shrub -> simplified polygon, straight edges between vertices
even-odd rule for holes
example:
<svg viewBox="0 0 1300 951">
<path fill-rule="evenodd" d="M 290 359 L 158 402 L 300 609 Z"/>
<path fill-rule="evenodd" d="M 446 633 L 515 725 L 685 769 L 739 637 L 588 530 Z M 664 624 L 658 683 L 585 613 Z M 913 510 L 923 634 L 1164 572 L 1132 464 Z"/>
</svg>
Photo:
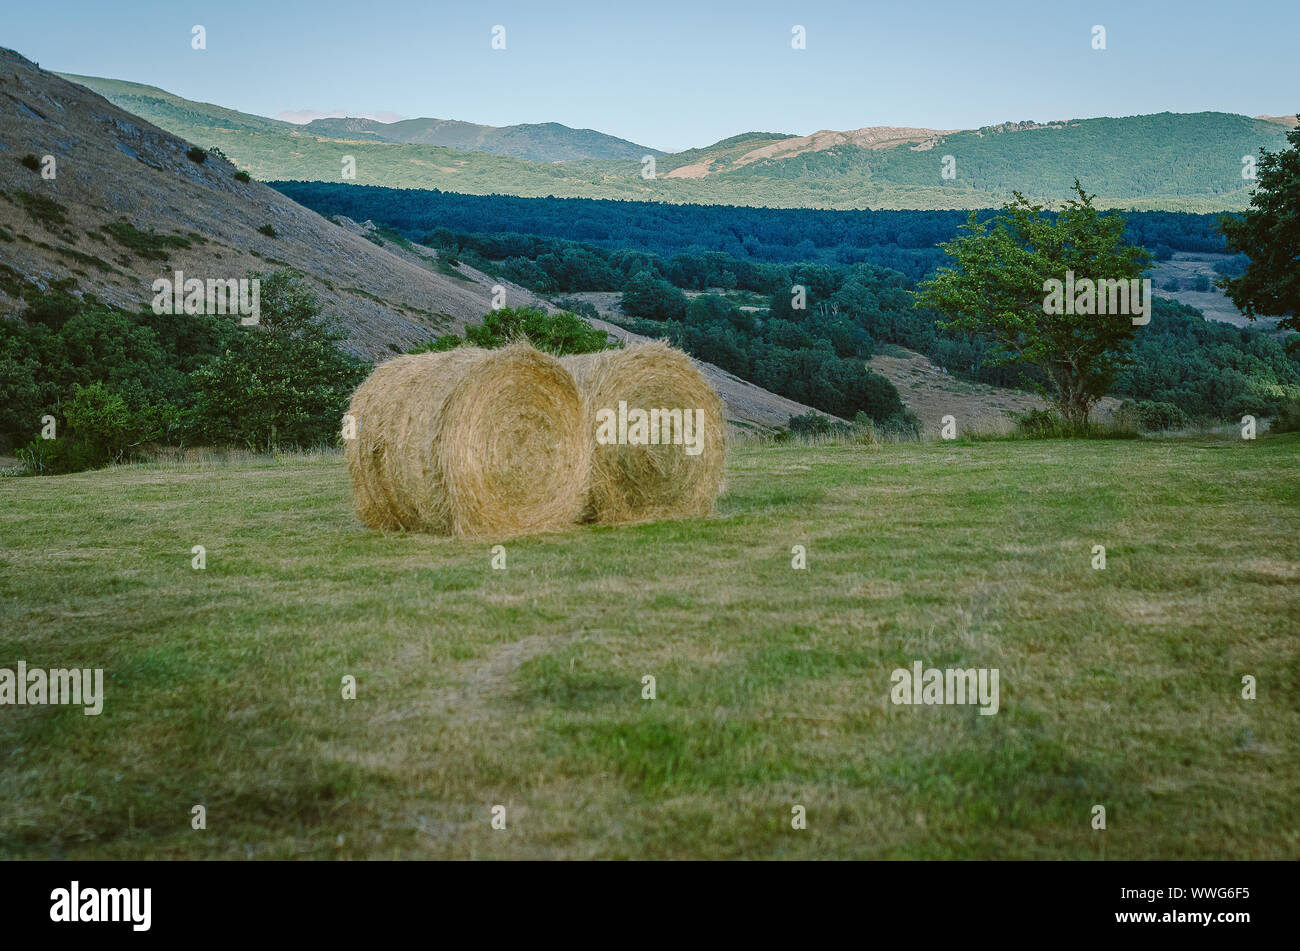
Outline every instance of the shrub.
<svg viewBox="0 0 1300 951">
<path fill-rule="evenodd" d="M 1121 422 L 1129 422 L 1141 431 L 1150 432 L 1183 429 L 1190 425 L 1190 419 L 1186 413 L 1173 403 L 1164 401 L 1127 401 L 1120 407 Z"/>
<path fill-rule="evenodd" d="M 1214 263 L 1212 268 L 1215 273 L 1227 277 L 1239 277 L 1244 274 L 1250 263 L 1249 255 L 1239 253 Z"/>
<path fill-rule="evenodd" d="M 564 310 L 588 319 L 601 319 L 600 312 L 590 301 L 566 297 L 555 300 L 554 304 Z"/>
<path fill-rule="evenodd" d="M 67 426 L 76 437 L 90 448 L 92 457 L 97 461 L 109 461 L 119 457 L 124 450 L 134 430 L 132 415 L 121 395 L 107 389 L 101 383 L 97 382 L 85 387 L 76 386 L 71 400 L 66 409 Z"/>
<path fill-rule="evenodd" d="M 245 183 L 250 182 L 251 178 L 250 174 L 247 171 L 241 170 L 236 172 L 234 176 L 235 180 Z"/>
<path fill-rule="evenodd" d="M 455 334 L 446 334 L 418 345 L 406 351 L 409 355 L 428 352 L 442 352 L 453 349 L 466 342 L 461 337 Z"/>
<path fill-rule="evenodd" d="M 853 427 L 849 424 L 834 419 L 821 413 L 810 411 L 798 416 L 790 416 L 788 425 L 790 433 L 795 436 L 807 437 L 842 436 L 852 435 Z"/>
<path fill-rule="evenodd" d="M 1016 423 L 1011 437 L 1029 439 L 1079 438 L 1108 439 L 1126 439 L 1137 438 L 1138 433 L 1132 424 L 1121 415 L 1111 423 L 1106 425 L 1096 423 L 1090 420 L 1077 423 L 1072 423 L 1053 410 L 1045 409 L 1035 409 L 1023 414 L 1010 413 Z"/>
<path fill-rule="evenodd" d="M 611 348 L 607 333 L 592 327 L 574 313 L 563 311 L 550 314 L 538 307 L 521 307 L 496 309 L 485 315 L 482 324 L 465 327 L 465 337 L 470 343 L 489 349 L 500 347 L 520 338 L 529 340 L 536 348 L 557 355 L 590 353 Z"/>
<path fill-rule="evenodd" d="M 1300 400 L 1287 400 L 1281 404 L 1270 426 L 1270 432 L 1300 432 Z"/>
<path fill-rule="evenodd" d="M 186 154 L 187 158 L 196 163 L 203 164 L 207 157 L 207 152 L 201 148 L 195 147 L 191 147 Z"/>
<path fill-rule="evenodd" d="M 57 440 L 47 440 L 37 436 L 30 441 L 26 446 L 17 449 L 16 455 L 23 464 L 29 474 L 43 474 L 56 472 L 58 451 Z"/>
<path fill-rule="evenodd" d="M 1015 421 L 1015 435 L 1025 438 L 1063 438 L 1076 434 L 1059 413 L 1048 409 L 1033 409 L 1023 414 L 1011 414 Z"/>
<path fill-rule="evenodd" d="M 37 171 L 40 169 L 40 160 L 33 154 L 27 154 L 21 159 L 21 163 L 30 170 Z"/>
<path fill-rule="evenodd" d="M 278 233 L 271 224 L 268 223 L 256 229 L 261 233 L 272 238 L 278 237 Z"/>
<path fill-rule="evenodd" d="M 56 201 L 46 196 L 19 190 L 14 196 L 31 218 L 50 230 L 63 226 L 67 224 L 66 209 Z"/>
<path fill-rule="evenodd" d="M 874 425 L 875 432 L 880 435 L 886 435 L 902 439 L 919 439 L 922 429 L 922 423 L 920 419 L 912 410 L 905 407 L 901 412 L 897 412 L 881 421 L 877 421 Z M 859 417 L 866 415 L 859 412 Z"/>
<path fill-rule="evenodd" d="M 100 227 L 124 247 L 145 258 L 162 261 L 167 261 L 171 248 L 188 248 L 192 245 L 189 239 L 180 235 L 160 235 L 151 230 L 141 230 L 123 219 Z"/>
<path fill-rule="evenodd" d="M 174 432 L 179 426 L 181 411 L 168 403 L 145 403 L 134 409 L 122 394 L 97 381 L 87 386 L 74 384 L 72 394 L 66 405 L 64 426 L 56 439 L 34 438 L 17 453 L 31 473 L 65 473 L 100 467 L 126 459 L 139 446 Z"/>
</svg>

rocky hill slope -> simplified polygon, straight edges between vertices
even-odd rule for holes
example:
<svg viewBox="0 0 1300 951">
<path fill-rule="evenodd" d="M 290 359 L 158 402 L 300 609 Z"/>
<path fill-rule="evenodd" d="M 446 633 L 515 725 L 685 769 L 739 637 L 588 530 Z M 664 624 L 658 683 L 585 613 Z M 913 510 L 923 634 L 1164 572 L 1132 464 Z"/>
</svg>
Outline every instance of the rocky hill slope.
<svg viewBox="0 0 1300 951">
<path fill-rule="evenodd" d="M 186 278 L 235 279 L 288 266 L 307 276 L 329 311 L 342 318 L 351 351 L 370 359 L 381 359 L 441 333 L 458 332 L 491 309 L 495 279 L 467 267 L 447 265 L 432 249 L 383 241 L 372 229 L 344 219 L 329 221 L 258 182 L 237 179 L 237 168 L 218 154 L 193 152 L 195 146 L 117 107 L 90 90 L 42 69 L 11 50 L 0 49 L 0 320 L 23 312 L 26 296 L 58 286 L 129 309 L 150 304 L 154 281 L 181 271 Z M 704 364 L 727 403 L 729 418 L 739 426 L 774 427 L 807 410 Z M 547 303 L 522 288 L 506 284 L 508 304 Z"/>
</svg>

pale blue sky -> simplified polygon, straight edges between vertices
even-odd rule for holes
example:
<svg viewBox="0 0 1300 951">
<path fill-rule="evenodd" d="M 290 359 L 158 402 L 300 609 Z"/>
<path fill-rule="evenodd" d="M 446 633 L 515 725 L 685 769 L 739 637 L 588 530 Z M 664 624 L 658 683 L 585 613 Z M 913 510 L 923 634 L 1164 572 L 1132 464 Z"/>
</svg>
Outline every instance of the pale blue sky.
<svg viewBox="0 0 1300 951">
<path fill-rule="evenodd" d="M 1209 110 L 1274 115 L 1300 111 L 1300 0 L 1125 2 L 1062 0 L 787 2 L 717 0 L 574 3 L 408 0 L 137 0 L 0 0 L 0 45 L 13 47 L 46 68 L 144 82 L 192 98 L 263 115 L 305 108 L 452 118 L 495 125 L 548 121 L 598 130 L 669 151 L 703 145 L 743 131 L 808 132 L 879 125 L 969 128 L 998 122 Z M 207 51 L 191 50 L 192 25 L 207 27 Z M 806 27 L 807 49 L 791 49 L 791 27 Z M 1092 50 L 1092 26 L 1106 27 L 1107 50 Z M 491 29 L 506 26 L 506 50 L 491 50 Z"/>
</svg>

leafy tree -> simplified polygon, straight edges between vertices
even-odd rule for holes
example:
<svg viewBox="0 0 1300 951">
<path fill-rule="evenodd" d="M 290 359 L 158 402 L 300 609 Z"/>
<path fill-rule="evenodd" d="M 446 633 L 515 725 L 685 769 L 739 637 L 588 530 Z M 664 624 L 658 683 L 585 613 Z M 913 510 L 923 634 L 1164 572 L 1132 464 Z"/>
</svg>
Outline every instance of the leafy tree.
<svg viewBox="0 0 1300 951">
<path fill-rule="evenodd" d="M 1258 185 L 1252 196 L 1250 209 L 1238 217 L 1224 216 L 1220 223 L 1230 251 L 1249 255 L 1249 264 L 1240 276 L 1225 278 L 1219 282 L 1236 306 L 1252 320 L 1258 314 L 1282 316 L 1279 327 L 1300 331 L 1300 125 L 1288 132 L 1289 148 L 1271 154 L 1262 149 L 1257 165 Z"/>
<path fill-rule="evenodd" d="M 352 390 L 365 375 L 365 365 L 338 347 L 345 337 L 336 319 L 324 316 L 316 295 L 299 275 L 289 271 L 280 271 L 261 277 L 260 324 L 244 332 L 218 357 L 192 374 L 197 394 L 195 414 L 197 432 L 218 442 L 241 443 L 255 449 L 270 449 L 279 446 L 316 446 L 334 438 Z"/>
<path fill-rule="evenodd" d="M 132 450 L 146 443 L 157 440 L 173 432 L 179 420 L 179 409 L 169 404 L 147 404 L 133 409 L 123 396 L 97 381 L 89 386 L 75 386 L 73 394 L 65 409 L 67 431 L 60 439 L 71 440 L 82 453 L 80 468 L 119 462 Z"/>
<path fill-rule="evenodd" d="M 659 320 L 683 320 L 687 305 L 686 297 L 681 290 L 647 270 L 642 270 L 633 275 L 625 285 L 620 305 L 625 314 Z"/>
<path fill-rule="evenodd" d="M 942 245 L 957 267 L 940 269 L 932 280 L 921 282 L 916 304 L 933 308 L 950 317 L 939 329 L 983 334 L 993 341 L 992 361 L 999 363 L 1025 362 L 1037 367 L 1047 381 L 1043 389 L 1071 426 L 1084 427 L 1092 407 L 1107 391 L 1125 362 L 1125 351 L 1135 329 L 1128 314 L 1049 313 L 1044 300 L 1047 280 L 1064 280 L 1069 270 L 1079 278 L 1121 280 L 1139 278 L 1151 262 L 1146 250 L 1124 243 L 1124 219 L 1116 214 L 1101 214 L 1076 180 L 1073 197 L 1054 219 L 1018 192 L 994 219 L 981 223 L 973 211 L 964 230 L 970 233 Z"/>
</svg>

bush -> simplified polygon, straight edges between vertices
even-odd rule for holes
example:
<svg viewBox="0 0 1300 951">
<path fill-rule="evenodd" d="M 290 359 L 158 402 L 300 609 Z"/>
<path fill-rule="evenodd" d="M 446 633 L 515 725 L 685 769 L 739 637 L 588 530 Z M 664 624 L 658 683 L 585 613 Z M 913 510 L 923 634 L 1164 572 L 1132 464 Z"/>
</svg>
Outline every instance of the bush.
<svg viewBox="0 0 1300 951">
<path fill-rule="evenodd" d="M 76 439 L 86 444 L 90 451 L 90 456 L 98 464 L 119 459 L 135 431 L 135 423 L 125 401 L 120 394 L 108 390 L 101 383 L 97 382 L 87 387 L 75 386 L 73 396 L 66 409 L 67 426 Z"/>
<path fill-rule="evenodd" d="M 29 474 L 47 474 L 59 472 L 59 445 L 57 440 L 47 440 L 38 436 L 34 438 L 24 447 L 18 448 L 16 454 Z"/>
<path fill-rule="evenodd" d="M 567 297 L 555 300 L 555 305 L 565 311 L 571 312 L 587 319 L 601 319 L 600 312 L 590 301 Z"/>
<path fill-rule="evenodd" d="M 17 454 L 31 473 L 66 473 L 85 470 L 123 461 L 142 445 L 173 433 L 180 427 L 181 410 L 167 403 L 144 404 L 133 410 L 127 398 L 100 382 L 86 386 L 75 384 L 65 410 L 65 423 L 55 439 L 34 438 Z"/>
<path fill-rule="evenodd" d="M 26 445 L 40 427 L 40 418 L 48 413 L 64 420 L 64 407 L 78 384 L 84 387 L 97 382 L 123 398 L 132 414 L 146 412 L 146 407 L 166 404 L 183 408 L 190 405 L 193 395 L 190 373 L 224 351 L 229 341 L 239 335 L 239 325 L 226 316 L 190 315 L 154 315 L 150 309 L 131 314 L 103 306 L 88 293 L 79 299 L 54 286 L 43 293 L 27 294 L 27 307 L 18 319 L 0 319 L 0 453 Z"/>
<path fill-rule="evenodd" d="M 274 238 L 278 237 L 278 233 L 271 224 L 268 223 L 256 229 L 261 233 L 269 237 Z"/>
<path fill-rule="evenodd" d="M 1282 402 L 1270 426 L 1269 431 L 1278 433 L 1289 432 L 1300 432 L 1300 400 L 1290 400 Z"/>
<path fill-rule="evenodd" d="M 874 424 L 874 429 L 877 434 L 890 436 L 901 439 L 919 439 L 922 431 L 922 423 L 920 419 L 912 410 L 905 407 L 902 411 L 894 414 Z M 866 415 L 860 412 L 859 417 Z"/>
<path fill-rule="evenodd" d="M 153 229 L 143 230 L 137 228 L 128 221 L 121 220 L 101 226 L 101 230 L 110 235 L 115 241 L 134 253 L 152 260 L 165 261 L 170 257 L 170 248 L 184 249 L 192 246 L 191 240 L 182 235 L 157 234 Z"/>
<path fill-rule="evenodd" d="M 1139 432 L 1122 415 L 1107 426 L 1089 420 L 1081 423 L 1071 423 L 1054 410 L 1036 409 L 1023 414 L 1009 413 L 1015 421 L 1015 427 L 1012 434 L 1013 438 L 1036 439 L 1075 438 L 1108 439 L 1126 439 L 1137 438 Z"/>
<path fill-rule="evenodd" d="M 21 163 L 30 170 L 37 171 L 40 169 L 40 160 L 33 154 L 27 154 L 21 159 Z"/>
<path fill-rule="evenodd" d="M 444 352 L 455 348 L 465 343 L 464 339 L 455 334 L 446 334 L 416 346 L 405 352 L 409 354 L 414 354 L 430 352 Z"/>
<path fill-rule="evenodd" d="M 1250 264 L 1250 257 L 1245 254 L 1239 253 L 1214 263 L 1212 268 L 1215 273 L 1226 277 L 1238 277 L 1244 274 Z"/>
<path fill-rule="evenodd" d="M 1023 438 L 1066 438 L 1077 433 L 1058 412 L 1047 409 L 1034 409 L 1022 414 L 1011 413 L 1015 423 L 1014 434 Z"/>
<path fill-rule="evenodd" d="M 251 178 L 250 174 L 247 171 L 242 170 L 235 172 L 234 178 L 238 181 L 244 183 L 250 182 Z"/>
<path fill-rule="evenodd" d="M 846 423 L 831 418 L 821 413 L 810 411 L 808 413 L 790 417 L 788 425 L 790 433 L 795 436 L 808 437 L 835 436 L 843 436 L 852 435 L 853 427 Z"/>
<path fill-rule="evenodd" d="M 187 158 L 196 163 L 201 164 L 205 162 L 207 155 L 206 151 L 197 147 L 191 147 L 186 154 Z"/>
<path fill-rule="evenodd" d="M 465 327 L 465 337 L 472 344 L 489 349 L 501 347 L 517 339 L 527 339 L 538 349 L 557 355 L 590 353 L 611 348 L 607 332 L 592 327 L 574 313 L 563 311 L 550 314 L 538 307 L 521 307 L 496 309 L 485 315 L 482 324 Z"/>
<path fill-rule="evenodd" d="M 1164 401 L 1127 401 L 1121 406 L 1120 415 L 1122 422 L 1129 422 L 1138 429 L 1145 432 L 1183 429 L 1190 425 L 1191 420 L 1186 413 L 1173 403 Z"/>
</svg>

